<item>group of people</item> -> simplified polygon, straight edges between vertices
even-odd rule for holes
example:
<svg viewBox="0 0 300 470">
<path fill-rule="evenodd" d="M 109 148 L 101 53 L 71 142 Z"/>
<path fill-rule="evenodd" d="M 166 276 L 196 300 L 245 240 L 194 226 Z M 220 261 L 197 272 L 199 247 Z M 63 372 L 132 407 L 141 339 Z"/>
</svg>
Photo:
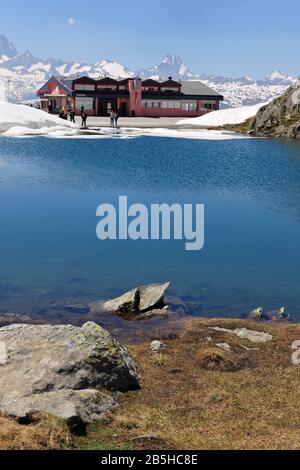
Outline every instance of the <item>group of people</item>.
<svg viewBox="0 0 300 470">
<path fill-rule="evenodd" d="M 66 120 L 70 119 L 70 122 L 75 123 L 75 112 L 74 108 L 70 106 L 71 107 L 63 108 L 61 109 L 59 115 L 60 118 Z M 117 111 L 112 110 L 109 112 L 110 122 L 110 126 L 113 127 L 117 127 L 118 123 L 119 115 Z M 87 127 L 87 118 L 88 116 L 84 107 L 85 106 L 81 106 L 80 110 L 81 120 L 82 120 L 81 124 L 81 128 L 86 129 Z"/>
<path fill-rule="evenodd" d="M 117 111 L 111 110 L 109 114 L 110 118 L 110 126 L 113 127 L 117 127 L 118 123 L 119 115 Z"/>
<path fill-rule="evenodd" d="M 59 116 L 61 119 L 68 120 L 68 118 L 69 118 L 71 122 L 75 123 L 75 112 L 73 108 L 71 107 L 69 108 L 62 108 L 60 111 Z"/>
</svg>

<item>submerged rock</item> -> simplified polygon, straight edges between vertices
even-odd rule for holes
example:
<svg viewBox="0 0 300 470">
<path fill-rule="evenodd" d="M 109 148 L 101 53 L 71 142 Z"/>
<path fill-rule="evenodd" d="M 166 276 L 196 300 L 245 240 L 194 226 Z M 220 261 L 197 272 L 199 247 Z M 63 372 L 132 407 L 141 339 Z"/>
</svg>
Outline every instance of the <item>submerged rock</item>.
<svg viewBox="0 0 300 470">
<path fill-rule="evenodd" d="M 167 289 L 170 285 L 170 283 L 166 283 L 162 284 L 155 284 L 138 287 L 114 299 L 106 301 L 101 301 L 95 302 L 89 305 L 91 311 L 99 313 L 103 312 L 120 313 L 135 313 L 137 314 L 154 310 L 160 310 L 165 306 L 164 301 L 164 296 Z"/>
<path fill-rule="evenodd" d="M 16 323 L 28 323 L 33 322 L 33 320 L 30 316 L 26 314 L 8 313 L 0 313 L 0 325 L 6 325 Z"/>
<path fill-rule="evenodd" d="M 289 316 L 286 312 L 285 307 L 282 307 L 276 310 L 272 310 L 266 313 L 267 318 L 270 320 L 285 320 L 289 318 Z"/>
<path fill-rule="evenodd" d="M 88 322 L 80 328 L 69 325 L 14 325 L 0 328 L 0 344 L 5 347 L 6 359 L 0 366 L 0 411 L 5 414 L 19 418 L 25 418 L 35 411 L 47 412 L 74 421 L 88 422 L 92 419 L 101 417 L 117 404 L 115 400 L 110 393 L 116 391 L 122 392 L 139 388 L 139 376 L 136 365 L 126 348 L 122 347 L 107 331 L 94 323 Z"/>
<path fill-rule="evenodd" d="M 169 314 L 168 309 L 164 308 L 162 309 L 156 309 L 147 311 L 139 314 L 137 318 L 137 320 L 148 320 L 154 318 L 165 318 L 169 316 Z"/>
</svg>

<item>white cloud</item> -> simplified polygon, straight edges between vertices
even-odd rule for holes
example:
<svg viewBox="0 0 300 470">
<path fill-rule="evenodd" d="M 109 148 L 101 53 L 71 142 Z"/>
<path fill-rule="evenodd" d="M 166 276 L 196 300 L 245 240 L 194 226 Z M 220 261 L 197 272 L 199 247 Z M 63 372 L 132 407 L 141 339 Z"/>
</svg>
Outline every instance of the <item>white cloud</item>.
<svg viewBox="0 0 300 470">
<path fill-rule="evenodd" d="M 77 19 L 70 17 L 67 21 L 69 25 L 71 25 L 78 24 L 79 22 Z"/>
</svg>

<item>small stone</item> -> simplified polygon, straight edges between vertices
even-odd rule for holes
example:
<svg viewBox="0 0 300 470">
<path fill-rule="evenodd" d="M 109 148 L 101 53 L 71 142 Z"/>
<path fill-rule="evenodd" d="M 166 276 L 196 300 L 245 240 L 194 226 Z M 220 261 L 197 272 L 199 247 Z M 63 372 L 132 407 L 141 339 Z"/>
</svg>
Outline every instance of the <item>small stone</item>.
<svg viewBox="0 0 300 470">
<path fill-rule="evenodd" d="M 226 351 L 231 351 L 231 348 L 229 344 L 227 343 L 216 343 L 216 347 L 217 346 Z"/>
<path fill-rule="evenodd" d="M 165 349 L 166 349 L 167 345 L 164 343 L 158 340 L 155 340 L 151 342 L 150 346 L 150 350 L 152 353 L 156 353 L 160 352 Z"/>
<path fill-rule="evenodd" d="M 262 343 L 273 340 L 273 336 L 267 333 L 248 329 L 244 328 L 228 329 L 220 327 L 207 327 L 210 329 L 220 332 L 230 333 L 235 335 L 243 339 L 247 339 L 251 342 L 258 343 Z"/>
</svg>

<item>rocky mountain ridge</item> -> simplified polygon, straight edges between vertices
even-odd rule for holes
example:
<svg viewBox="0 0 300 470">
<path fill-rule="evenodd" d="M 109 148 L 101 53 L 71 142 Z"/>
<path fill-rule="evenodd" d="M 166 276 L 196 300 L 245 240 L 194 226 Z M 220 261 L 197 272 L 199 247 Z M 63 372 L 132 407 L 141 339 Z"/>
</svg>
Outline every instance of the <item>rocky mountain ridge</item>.
<svg viewBox="0 0 300 470">
<path fill-rule="evenodd" d="M 94 65 L 82 61 L 66 62 L 62 60 L 53 58 L 43 59 L 34 56 L 28 51 L 19 53 L 6 37 L 0 34 L 0 100 L 8 100 L 12 102 L 21 102 L 35 99 L 37 90 L 51 75 L 88 75 L 94 78 L 109 76 L 116 78 L 132 77 L 138 75 L 144 78 L 167 78 L 171 75 L 174 79 L 191 80 L 200 80 L 226 97 L 222 107 L 235 107 L 260 103 L 273 99 L 283 94 L 289 86 L 296 82 L 296 78 L 279 71 L 274 71 L 260 80 L 256 80 L 248 76 L 235 78 L 204 74 L 197 74 L 188 67 L 178 55 L 167 54 L 156 64 L 141 70 L 133 70 L 120 63 L 106 59 L 97 61 Z"/>
</svg>

